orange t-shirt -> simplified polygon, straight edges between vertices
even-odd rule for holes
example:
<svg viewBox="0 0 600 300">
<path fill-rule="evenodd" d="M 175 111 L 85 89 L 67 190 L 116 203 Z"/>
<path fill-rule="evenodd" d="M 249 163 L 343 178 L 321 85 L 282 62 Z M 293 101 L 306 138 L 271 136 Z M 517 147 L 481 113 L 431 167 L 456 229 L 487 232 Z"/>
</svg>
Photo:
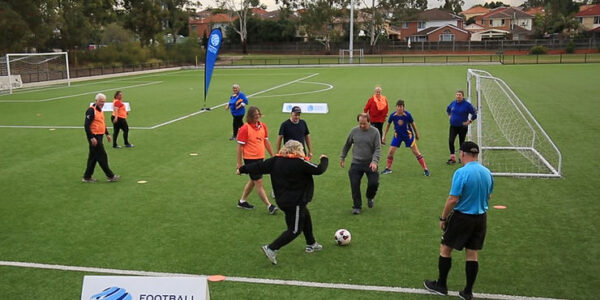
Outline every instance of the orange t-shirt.
<svg viewBox="0 0 600 300">
<path fill-rule="evenodd" d="M 127 117 L 127 111 L 125 106 L 122 101 L 118 99 L 114 99 L 113 102 L 113 110 L 112 115 L 122 119 L 126 119 Z M 114 108 L 118 108 L 118 115 L 117 113 Z"/>
<path fill-rule="evenodd" d="M 90 130 L 94 135 L 98 135 L 105 134 L 107 129 L 106 129 L 104 113 L 102 111 L 98 111 L 95 107 L 96 106 L 91 106 L 92 109 L 94 109 L 94 119 L 91 123 L 90 126 Z"/>
<path fill-rule="evenodd" d="M 244 159 L 265 159 L 265 148 L 264 144 L 268 137 L 268 133 L 266 125 L 264 123 L 258 122 L 258 124 L 252 124 L 246 123 L 240 128 L 238 132 L 237 139 L 238 143 L 242 145 Z"/>
</svg>

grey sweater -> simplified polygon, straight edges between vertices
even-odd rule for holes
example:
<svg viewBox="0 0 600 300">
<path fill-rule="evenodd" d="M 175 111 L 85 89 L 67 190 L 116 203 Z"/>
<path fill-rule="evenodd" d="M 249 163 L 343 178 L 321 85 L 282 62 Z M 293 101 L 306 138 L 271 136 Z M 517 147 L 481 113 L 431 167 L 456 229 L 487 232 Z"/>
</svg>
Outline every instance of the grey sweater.
<svg viewBox="0 0 600 300">
<path fill-rule="evenodd" d="M 341 160 L 344 160 L 350 148 L 354 144 L 352 152 L 353 158 L 352 163 L 372 163 L 378 164 L 381 153 L 381 138 L 378 130 L 374 127 L 370 126 L 368 130 L 364 131 L 357 126 L 351 130 L 340 155 Z"/>
</svg>

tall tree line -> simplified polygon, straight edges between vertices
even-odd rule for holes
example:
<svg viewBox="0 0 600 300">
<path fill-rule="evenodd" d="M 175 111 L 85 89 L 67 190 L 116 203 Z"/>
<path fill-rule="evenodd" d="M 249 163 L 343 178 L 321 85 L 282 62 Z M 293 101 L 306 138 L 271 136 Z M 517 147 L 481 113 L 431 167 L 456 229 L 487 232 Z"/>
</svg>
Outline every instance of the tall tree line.
<svg viewBox="0 0 600 300">
<path fill-rule="evenodd" d="M 0 0 L 0 30 L 3 34 L 0 44 L 0 53 L 17 52 L 49 51 L 55 49 L 66 51 L 86 48 L 90 44 L 100 44 L 106 27 L 114 30 L 115 26 L 132 32 L 143 47 L 152 45 L 161 39 L 161 35 L 169 33 L 175 37 L 187 27 L 188 17 L 192 10 L 200 6 L 200 2 L 195 0 Z"/>
</svg>

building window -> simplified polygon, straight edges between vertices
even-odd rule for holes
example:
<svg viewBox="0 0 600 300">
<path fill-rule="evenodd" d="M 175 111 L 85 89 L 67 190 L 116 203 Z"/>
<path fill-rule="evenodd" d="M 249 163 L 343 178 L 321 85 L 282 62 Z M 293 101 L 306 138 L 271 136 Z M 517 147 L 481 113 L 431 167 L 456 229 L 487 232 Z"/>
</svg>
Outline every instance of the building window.
<svg viewBox="0 0 600 300">
<path fill-rule="evenodd" d="M 493 20 L 490 20 L 489 23 L 490 26 L 493 26 Z"/>
<path fill-rule="evenodd" d="M 425 22 L 418 22 L 417 24 L 417 28 L 420 29 L 424 29 L 425 27 Z"/>
<path fill-rule="evenodd" d="M 502 19 L 501 21 L 501 25 L 504 26 L 505 24 L 505 19 Z"/>
<path fill-rule="evenodd" d="M 594 19 L 594 24 L 600 24 L 600 16 L 595 16 Z"/>
<path fill-rule="evenodd" d="M 583 17 L 578 17 L 578 22 L 581 24 L 583 24 Z"/>
<path fill-rule="evenodd" d="M 406 29 L 410 26 L 408 26 L 408 22 L 403 22 L 402 24 L 402 28 L 405 29 Z"/>
<path fill-rule="evenodd" d="M 449 33 L 445 33 L 440 35 L 440 41 L 453 41 L 454 39 L 454 34 Z"/>
</svg>

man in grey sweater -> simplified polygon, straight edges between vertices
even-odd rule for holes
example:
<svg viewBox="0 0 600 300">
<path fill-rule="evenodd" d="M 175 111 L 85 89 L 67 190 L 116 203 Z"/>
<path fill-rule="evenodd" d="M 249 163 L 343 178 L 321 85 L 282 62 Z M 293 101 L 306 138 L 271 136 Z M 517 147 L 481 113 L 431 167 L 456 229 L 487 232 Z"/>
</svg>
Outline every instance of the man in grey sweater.
<svg viewBox="0 0 600 300">
<path fill-rule="evenodd" d="M 348 171 L 352 193 L 353 203 L 352 214 L 360 214 L 362 206 L 362 201 L 360 187 L 362 177 L 365 173 L 368 179 L 366 195 L 368 203 L 368 207 L 372 208 L 374 204 L 374 200 L 378 187 L 379 183 L 378 162 L 380 158 L 381 150 L 381 138 L 379 132 L 376 128 L 370 126 L 369 114 L 362 113 L 357 116 L 358 126 L 353 128 L 350 132 L 340 155 L 340 165 L 343 169 L 345 159 L 350 148 L 354 145 L 352 153 L 353 157 L 350 169 Z"/>
</svg>

